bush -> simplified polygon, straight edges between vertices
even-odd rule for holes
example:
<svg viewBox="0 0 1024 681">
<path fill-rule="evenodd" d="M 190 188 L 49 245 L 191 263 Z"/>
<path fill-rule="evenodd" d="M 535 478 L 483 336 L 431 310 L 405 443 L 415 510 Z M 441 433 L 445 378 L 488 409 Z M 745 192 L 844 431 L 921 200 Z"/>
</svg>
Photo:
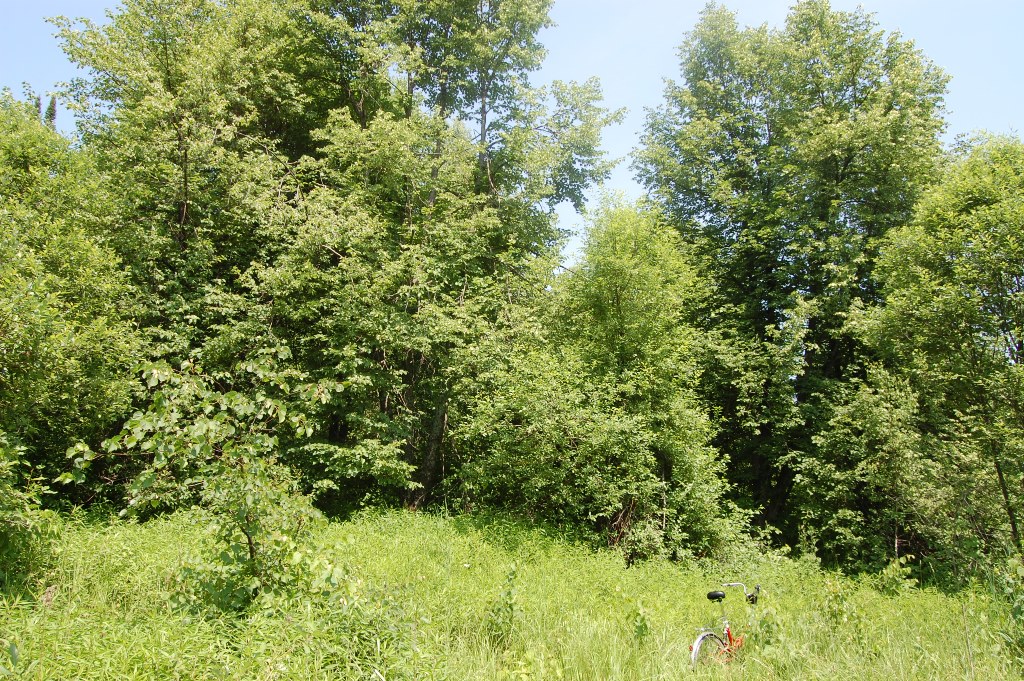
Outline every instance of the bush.
<svg viewBox="0 0 1024 681">
<path fill-rule="evenodd" d="M 493 345 L 484 344 L 470 359 L 481 366 L 476 379 L 462 391 L 466 398 L 452 436 L 461 465 L 458 475 L 462 500 L 532 515 L 548 521 L 590 527 L 608 543 L 622 549 L 628 561 L 662 555 L 707 555 L 722 547 L 737 527 L 730 519 L 724 457 L 710 445 L 715 428 L 694 390 L 699 373 L 697 360 L 703 339 L 688 321 L 701 287 L 676 235 L 653 214 L 636 207 L 608 204 L 595 214 L 582 263 L 556 280 L 520 314 L 528 321 L 496 333 Z"/>
<path fill-rule="evenodd" d="M 207 529 L 215 549 L 214 556 L 197 556 L 186 560 L 176 578 L 177 593 L 174 601 L 178 607 L 201 610 L 207 608 L 228 612 L 242 611 L 256 601 L 268 607 L 309 594 L 314 579 L 313 570 L 319 560 L 306 549 L 314 528 L 321 524 L 322 517 L 305 496 L 299 494 L 288 471 L 271 461 L 256 458 L 237 468 L 226 468 L 222 474 L 207 481 L 201 499 L 203 506 L 209 510 Z"/>
<path fill-rule="evenodd" d="M 21 443 L 23 459 L 32 466 L 35 474 L 51 480 L 67 468 L 61 454 L 78 439 L 96 445 L 128 410 L 132 394 L 131 366 L 141 353 L 141 339 L 130 321 L 134 305 L 132 292 L 116 258 L 103 242 L 104 194 L 88 157 L 38 120 L 30 107 L 14 100 L 8 92 L 0 92 L 0 427 Z M 110 486 L 91 487 L 81 498 L 111 493 Z"/>
<path fill-rule="evenodd" d="M 0 429 L 0 589 L 7 589 L 17 584 L 31 569 L 36 561 L 38 551 L 51 525 L 52 516 L 39 509 L 39 496 L 45 488 L 37 480 L 27 479 L 24 474 L 27 466 L 23 458 L 26 449 Z"/>
<path fill-rule="evenodd" d="M 82 481 L 95 460 L 114 457 L 137 459 L 143 468 L 130 485 L 127 513 L 144 516 L 195 504 L 209 512 L 209 531 L 219 550 L 212 560 L 191 560 L 180 575 L 180 605 L 209 605 L 229 612 L 243 609 L 259 597 L 269 598 L 290 593 L 297 581 L 296 570 L 305 564 L 297 548 L 321 518 L 307 497 L 300 494 L 292 474 L 275 459 L 280 437 L 311 436 L 313 429 L 301 407 L 315 400 L 331 386 L 299 383 L 305 375 L 279 367 L 278 362 L 290 356 L 287 347 L 263 348 L 238 364 L 232 373 L 209 375 L 193 361 L 185 361 L 177 371 L 165 363 L 152 364 L 142 375 L 151 391 L 147 408 L 132 415 L 118 435 L 104 443 L 101 455 L 82 443 L 68 453 L 75 458 L 75 471 L 62 477 L 65 482 Z"/>
</svg>

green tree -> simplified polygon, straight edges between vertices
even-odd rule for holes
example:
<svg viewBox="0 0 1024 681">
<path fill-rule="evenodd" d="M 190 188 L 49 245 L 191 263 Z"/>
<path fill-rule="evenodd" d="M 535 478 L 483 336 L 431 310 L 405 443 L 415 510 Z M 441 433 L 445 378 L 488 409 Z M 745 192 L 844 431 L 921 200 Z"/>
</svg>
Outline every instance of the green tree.
<svg viewBox="0 0 1024 681">
<path fill-rule="evenodd" d="M 602 110 L 597 82 L 530 88 L 527 76 L 544 57 L 536 33 L 548 23 L 548 2 L 353 2 L 229 0 L 127 0 L 103 25 L 57 20 L 66 53 L 88 73 L 69 87 L 90 176 L 76 188 L 91 189 L 103 215 L 93 220 L 97 258 L 118 253 L 129 275 L 111 279 L 108 304 L 132 283 L 141 305 L 122 308 L 116 322 L 134 313 L 153 357 L 167 361 L 149 368 L 136 396 L 140 409 L 122 422 L 132 381 L 122 372 L 100 418 L 81 412 L 93 426 L 122 431 L 97 447 L 101 434 L 63 428 L 55 459 L 73 440 L 76 469 L 61 479 L 89 483 L 115 469 L 133 473 L 127 504 L 144 515 L 195 503 L 211 510 L 221 557 L 192 574 L 206 586 L 192 599 L 240 609 L 258 595 L 290 588 L 293 540 L 314 516 L 297 490 L 318 492 L 321 504 L 339 511 L 375 498 L 425 504 L 444 478 L 450 403 L 470 367 L 463 361 L 507 306 L 521 278 L 540 285 L 536 262 L 548 262 L 559 237 L 552 206 L 566 199 L 581 207 L 585 188 L 610 170 L 598 148 L 601 127 L 618 116 Z M 112 344 L 111 361 L 135 364 L 143 345 Z M 626 441 L 642 421 L 629 416 L 602 438 Z M 4 430 L 27 442 L 25 432 L 3 423 Z M 20 258 L 24 249 L 14 241 L 2 245 Z M 23 392 L 40 387 L 26 379 L 14 386 Z M 48 324 L 66 310 L 45 308 Z"/>
<path fill-rule="evenodd" d="M 326 425 L 317 439 L 289 455 L 312 479 L 344 481 L 343 490 L 323 496 L 342 508 L 381 493 L 417 506 L 428 501 L 445 474 L 444 453 L 453 390 L 465 371 L 458 352 L 475 344 L 506 303 L 509 280 L 530 271 L 530 262 L 553 249 L 558 235 L 551 206 L 567 198 L 582 203 L 582 190 L 610 170 L 598 150 L 601 127 L 616 116 L 601 109 L 597 84 L 554 84 L 548 89 L 528 88 L 525 76 L 543 57 L 534 33 L 547 22 L 547 2 L 477 5 L 464 17 L 443 3 L 400 3 L 385 7 L 326 8 L 319 17 L 344 40 L 352 26 L 360 26 L 362 37 L 352 38 L 355 73 L 390 73 L 396 82 L 378 83 L 373 95 L 333 112 L 324 128 L 312 134 L 321 145 L 315 157 L 302 162 L 297 173 L 308 185 L 292 204 L 294 232 L 289 245 L 270 268 L 252 271 L 255 299 L 273 304 L 254 307 L 250 319 L 268 323 L 295 349 L 297 361 L 314 376 L 338 381 L 348 387 L 319 410 Z M 477 114 L 484 122 L 482 139 L 463 124 Z"/>
<path fill-rule="evenodd" d="M 321 485 L 321 501 L 340 509 L 369 498 L 404 496 L 405 503 L 422 504 L 440 480 L 450 392 L 461 371 L 454 352 L 475 342 L 504 305 L 506 284 L 553 247 L 559 235 L 551 207 L 566 198 L 582 205 L 584 188 L 610 170 L 598 150 L 601 127 L 616 116 L 600 108 L 597 83 L 530 88 L 526 78 L 544 56 L 535 34 L 547 22 L 548 2 L 455 2 L 207 1 L 130 0 L 105 26 L 61 24 L 67 52 L 92 73 L 71 88 L 84 114 L 83 140 L 98 156 L 119 201 L 111 235 L 148 298 L 143 323 L 159 343 L 155 351 L 177 361 L 196 356 L 208 367 L 232 373 L 236 359 L 284 341 L 293 351 L 291 367 L 345 387 L 310 414 L 322 428 L 307 442 L 285 442 L 281 459 L 299 470 L 306 486 Z"/>
<path fill-rule="evenodd" d="M 46 126 L 54 130 L 56 125 L 57 105 L 56 96 L 52 95 L 47 106 L 43 119 Z"/>
<path fill-rule="evenodd" d="M 131 318 L 135 309 L 130 286 L 105 238 L 109 200 L 91 159 L 39 120 L 31 105 L 15 101 L 8 91 L 0 94 L 0 430 L 14 447 L 23 447 L 23 459 L 35 470 L 28 475 L 50 481 L 66 468 L 63 451 L 79 439 L 95 443 L 107 435 L 128 408 L 132 397 L 131 364 L 141 356 L 142 344 Z"/>
<path fill-rule="evenodd" d="M 917 394 L 904 378 L 875 365 L 869 368 L 865 379 L 851 381 L 837 397 L 826 428 L 814 440 L 818 457 L 797 469 L 797 485 L 807 500 L 801 530 L 828 563 L 860 570 L 876 570 L 890 560 L 906 554 L 925 557 L 946 541 L 951 524 L 943 521 L 956 502 L 950 494 L 949 481 L 958 471 L 943 471 L 934 464 L 942 443 L 932 435 L 919 429 L 922 413 Z"/>
<path fill-rule="evenodd" d="M 444 130 L 438 120 L 418 112 L 408 119 L 379 115 L 364 128 L 346 113 L 338 116 L 325 133 L 324 159 L 310 168 L 324 182 L 294 206 L 299 222 L 291 245 L 271 268 L 254 272 L 255 295 L 269 304 L 254 307 L 250 319 L 273 324 L 276 334 L 290 342 L 299 364 L 316 377 L 339 381 L 347 387 L 320 408 L 318 415 L 326 425 L 320 438 L 292 454 L 292 461 L 314 478 L 346 484 L 336 503 L 348 504 L 382 488 L 386 494 L 427 494 L 437 481 L 445 424 L 453 347 L 473 343 L 479 322 L 489 314 L 498 244 L 506 228 L 474 189 L 475 147 L 468 140 Z M 407 491 L 410 472 L 416 471 L 417 492 Z M 444 156 L 439 168 L 435 152 L 439 135 Z"/>
<path fill-rule="evenodd" d="M 289 3 L 130 0 L 103 25 L 56 19 L 69 58 L 89 74 L 72 82 L 69 92 L 76 108 L 82 140 L 94 154 L 111 193 L 113 215 L 108 226 L 108 243 L 118 251 L 143 297 L 142 326 L 155 341 L 154 352 L 181 361 L 206 341 L 221 318 L 218 296 L 240 293 L 239 278 L 252 263 L 267 261 L 281 241 L 275 230 L 275 210 L 293 188 L 288 179 L 287 153 L 293 153 L 297 134 L 274 117 L 284 107 L 286 116 L 304 120 L 297 103 L 311 98 L 294 83 L 302 72 L 288 71 L 285 56 L 297 51 Z M 280 144 L 266 133 L 280 134 Z"/>
<path fill-rule="evenodd" d="M 760 521 L 783 526 L 790 541 L 810 500 L 794 493 L 798 470 L 814 466 L 820 455 L 815 438 L 827 431 L 836 400 L 851 378 L 863 376 L 863 349 L 842 327 L 852 302 L 878 299 L 873 270 L 880 236 L 906 222 L 918 194 L 936 173 L 945 76 L 898 34 L 886 35 L 864 11 L 834 12 L 825 0 L 808 0 L 795 4 L 783 29 L 740 29 L 730 11 L 710 5 L 681 48 L 683 83 L 668 86 L 665 105 L 650 115 L 644 145 L 636 161 L 640 176 L 674 225 L 696 250 L 702 274 L 714 283 L 703 318 L 714 352 L 705 369 L 704 396 L 720 413 L 724 424 L 715 443 L 730 456 L 730 475 L 747 505 L 760 510 Z"/>
<path fill-rule="evenodd" d="M 989 138 L 965 148 L 947 170 L 941 182 L 921 199 L 912 224 L 891 232 L 883 244 L 878 268 L 886 301 L 855 318 L 857 330 L 879 351 L 889 367 L 913 388 L 920 406 L 911 431 L 936 440 L 939 445 L 921 450 L 942 473 L 950 503 L 931 521 L 947 530 L 941 548 L 963 548 L 974 541 L 989 551 L 1007 542 L 1020 551 L 1021 480 L 1024 436 L 1024 384 L 1021 366 L 1024 332 L 1024 201 L 1024 142 L 1009 138 Z"/>
<path fill-rule="evenodd" d="M 634 558 L 665 552 L 706 554 L 721 545 L 730 528 L 723 502 L 722 460 L 709 443 L 713 427 L 694 394 L 702 335 L 687 323 L 703 290 L 682 251 L 678 236 L 654 215 L 631 206 L 608 204 L 594 214 L 582 262 L 550 283 L 551 289 L 524 295 L 521 310 L 495 327 L 487 342 L 467 358 L 477 369 L 455 437 L 461 462 L 460 492 L 467 503 L 484 503 L 536 515 L 550 521 L 589 527 Z"/>
</svg>

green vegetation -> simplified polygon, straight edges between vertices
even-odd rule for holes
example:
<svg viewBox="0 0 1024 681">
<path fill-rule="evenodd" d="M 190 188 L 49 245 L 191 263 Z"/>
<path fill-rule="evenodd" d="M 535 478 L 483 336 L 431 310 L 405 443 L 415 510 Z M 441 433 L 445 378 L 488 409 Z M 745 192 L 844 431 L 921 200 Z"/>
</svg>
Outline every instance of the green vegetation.
<svg viewBox="0 0 1024 681">
<path fill-rule="evenodd" d="M 845 324 L 852 308 L 882 303 L 874 265 L 882 236 L 909 221 L 922 188 L 935 178 L 940 159 L 941 101 L 947 78 L 900 36 L 885 36 L 863 12 L 833 12 L 826 1 L 797 3 L 782 30 L 741 29 L 726 8 L 709 7 L 681 49 L 683 83 L 668 86 L 665 105 L 651 115 L 637 168 L 653 196 L 693 248 L 703 278 L 712 285 L 700 323 L 711 339 L 702 394 L 724 417 L 714 444 L 730 455 L 730 474 L 743 505 L 757 509 L 756 521 L 777 527 L 789 543 L 799 540 L 802 527 L 815 527 L 817 550 L 837 563 L 877 569 L 888 555 L 879 539 L 891 546 L 896 533 L 907 538 L 914 553 L 917 528 L 866 489 L 847 484 L 844 495 L 835 494 L 829 474 L 835 454 L 827 449 L 836 420 L 874 356 Z"/>
<path fill-rule="evenodd" d="M 1015 678 L 1019 672 L 1005 638 L 1010 622 L 1007 611 L 983 591 L 971 590 L 954 599 L 934 591 L 914 588 L 899 569 L 859 581 L 821 570 L 813 560 L 788 558 L 746 545 L 722 561 L 678 565 L 656 560 L 626 568 L 617 551 L 590 549 L 546 531 L 504 519 L 447 518 L 415 513 L 360 514 L 350 521 L 320 528 L 303 548 L 333 563 L 334 581 L 298 599 L 279 599 L 234 618 L 171 608 L 170 597 L 181 585 L 179 563 L 209 549 L 199 512 L 173 514 L 144 524 L 121 522 L 92 523 L 74 518 L 65 524 L 34 593 L 6 597 L 0 606 L 1 648 L 18 650 L 17 678 L 469 679 L 868 678 Z M 766 594 L 750 611 L 731 593 L 724 603 L 737 631 L 747 633 L 747 644 L 731 664 L 691 673 L 688 650 L 698 627 L 715 622 L 719 609 L 704 598 L 705 592 L 730 579 L 762 583 Z"/>
<path fill-rule="evenodd" d="M 622 114 L 603 108 L 599 83 L 532 83 L 545 53 L 536 36 L 549 22 L 549 0 L 127 0 L 101 25 L 56 18 L 63 49 L 84 74 L 60 94 L 78 115 L 74 140 L 54 131 L 55 103 L 0 94 L 0 676 L 27 678 L 680 678 L 695 627 L 714 618 L 702 594 L 727 579 L 762 583 L 768 595 L 746 623 L 750 644 L 734 664 L 705 673 L 732 678 L 1009 678 L 1022 672 L 1024 613 L 1021 512 L 1024 501 L 1024 244 L 1024 141 L 983 137 L 942 148 L 944 74 L 909 42 L 880 30 L 866 11 L 834 12 L 825 0 L 798 1 L 782 29 L 742 29 L 728 10 L 710 4 L 681 46 L 681 77 L 650 116 L 635 166 L 650 195 L 633 203 L 607 196 L 586 213 L 589 229 L 579 262 L 563 264 L 555 207 L 566 202 L 585 212 L 587 193 L 610 174 L 600 132 Z M 121 520 L 83 521 L 114 508 Z"/>
</svg>

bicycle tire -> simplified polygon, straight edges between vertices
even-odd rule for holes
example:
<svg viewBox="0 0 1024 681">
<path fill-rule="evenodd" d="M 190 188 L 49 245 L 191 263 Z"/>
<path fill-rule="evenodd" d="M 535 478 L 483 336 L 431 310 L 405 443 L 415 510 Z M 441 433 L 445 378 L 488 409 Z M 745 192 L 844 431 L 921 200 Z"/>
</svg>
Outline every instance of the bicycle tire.
<svg viewBox="0 0 1024 681">
<path fill-rule="evenodd" d="M 692 646 L 691 657 L 691 666 L 695 668 L 712 662 L 721 663 L 725 661 L 728 647 L 724 640 L 713 632 L 708 631 L 700 634 Z"/>
</svg>

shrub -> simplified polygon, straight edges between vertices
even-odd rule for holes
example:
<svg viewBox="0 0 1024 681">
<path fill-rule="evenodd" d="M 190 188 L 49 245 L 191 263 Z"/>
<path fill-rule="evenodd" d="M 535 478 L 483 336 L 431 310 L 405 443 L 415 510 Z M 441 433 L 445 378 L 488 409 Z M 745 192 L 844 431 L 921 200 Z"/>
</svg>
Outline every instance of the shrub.
<svg viewBox="0 0 1024 681">
<path fill-rule="evenodd" d="M 300 494 L 291 473 L 275 460 L 280 436 L 310 435 L 314 431 L 301 407 L 319 398 L 332 387 L 326 384 L 301 384 L 303 374 L 280 368 L 277 361 L 290 356 L 287 347 L 266 348 L 239 363 L 231 374 L 208 375 L 193 361 L 185 361 L 177 371 L 162 362 L 149 367 L 142 374 L 151 391 L 147 409 L 134 413 L 117 436 L 105 442 L 102 457 L 140 458 L 144 468 L 130 485 L 127 513 L 144 515 L 194 504 L 209 511 L 209 530 L 220 550 L 213 559 L 191 561 L 178 579 L 182 585 L 195 585 L 181 590 L 179 604 L 208 605 L 232 611 L 246 607 L 258 597 L 286 594 L 296 582 L 296 567 L 304 564 L 297 548 L 321 518 L 307 497 Z M 82 443 L 68 451 L 75 459 L 76 469 L 61 479 L 81 481 L 98 454 Z"/>
<path fill-rule="evenodd" d="M 31 569 L 35 556 L 51 525 L 52 516 L 39 509 L 39 497 L 44 488 L 39 481 L 24 476 L 27 465 L 24 459 L 25 447 L 15 442 L 11 436 L 0 429 L 0 590 L 12 586 Z"/>
</svg>

